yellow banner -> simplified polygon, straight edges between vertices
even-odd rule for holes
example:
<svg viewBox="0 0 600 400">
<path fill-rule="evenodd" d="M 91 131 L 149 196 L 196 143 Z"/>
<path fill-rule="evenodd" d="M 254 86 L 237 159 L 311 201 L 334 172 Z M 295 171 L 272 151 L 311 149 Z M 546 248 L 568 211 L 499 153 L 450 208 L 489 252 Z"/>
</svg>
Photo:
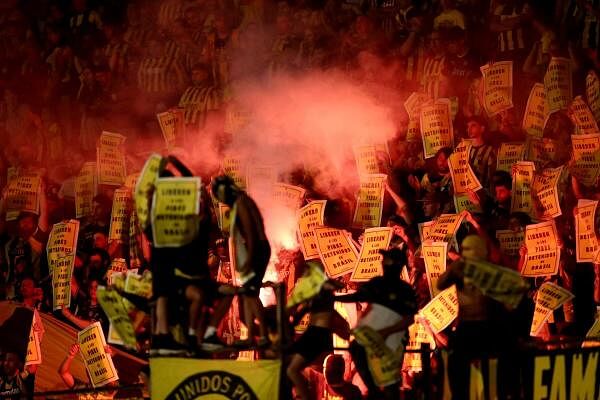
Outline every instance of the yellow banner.
<svg viewBox="0 0 600 400">
<path fill-rule="evenodd" d="M 131 204 L 131 191 L 126 188 L 119 188 L 114 191 L 108 241 L 116 241 L 126 243 L 128 242 L 129 232 L 129 219 Z"/>
<path fill-rule="evenodd" d="M 167 148 L 172 149 L 175 145 L 175 143 L 178 139 L 183 137 L 184 129 L 184 115 L 182 110 L 178 108 L 174 108 L 164 112 L 157 114 L 157 117 Z"/>
<path fill-rule="evenodd" d="M 409 336 L 406 350 L 420 350 L 422 344 L 429 344 L 431 350 L 436 348 L 435 340 L 429 333 L 422 323 L 421 324 L 418 320 L 410 326 L 408 330 Z M 404 357 L 402 369 L 414 372 L 422 372 L 422 358 L 420 353 L 407 352 Z"/>
<path fill-rule="evenodd" d="M 531 183 L 532 185 L 535 170 L 535 166 L 533 162 L 526 161 L 516 162 L 513 175 L 511 204 L 510 213 L 518 212 L 522 212 L 532 216 L 534 212 L 534 206 L 531 191 Z"/>
<path fill-rule="evenodd" d="M 380 254 L 380 250 L 386 250 L 390 243 L 393 233 L 392 228 L 381 227 L 383 228 L 374 228 L 366 229 L 364 233 L 363 242 L 358 259 L 350 280 L 354 282 L 362 282 L 367 281 L 373 277 L 379 276 L 383 275 L 382 258 L 384 257 Z"/>
<path fill-rule="evenodd" d="M 237 186 L 241 189 L 246 189 L 246 175 L 245 170 L 240 159 L 233 157 L 224 157 L 222 164 L 222 169 L 224 174 L 232 178 Z"/>
<path fill-rule="evenodd" d="M 423 235 L 425 239 L 435 242 L 445 242 L 453 244 L 456 242 L 455 235 L 461 224 L 465 216 L 463 212 L 460 214 L 443 214 L 436 219 L 434 224 L 428 232 L 427 236 Z"/>
<path fill-rule="evenodd" d="M 326 200 L 317 200 L 319 201 L 314 201 L 305 206 L 298 211 L 298 233 L 301 239 L 300 242 L 303 255 L 306 261 L 307 260 L 319 258 L 319 253 L 314 228 L 324 225 L 324 215 Z"/>
<path fill-rule="evenodd" d="M 106 343 L 100 322 L 96 322 L 78 332 L 78 343 L 80 347 L 80 351 L 82 356 L 91 382 L 94 387 L 99 387 L 118 380 L 118 375 L 110 355 L 106 353 L 105 349 Z"/>
<path fill-rule="evenodd" d="M 400 370 L 402 359 L 402 354 L 398 355 L 386 345 L 382 336 L 375 330 L 367 326 L 361 326 L 355 328 L 352 332 L 357 342 L 365 348 L 369 368 L 371 375 L 377 386 L 381 387 L 390 385 L 400 380 Z"/>
<path fill-rule="evenodd" d="M 152 276 L 151 272 L 147 270 L 141 275 L 140 275 L 133 271 L 129 270 L 126 273 L 126 277 L 124 287 L 124 292 L 142 297 L 148 299 L 152 297 Z"/>
<path fill-rule="evenodd" d="M 519 250 L 521 246 L 524 242 L 525 236 L 525 232 L 522 230 L 515 232 L 512 230 L 496 230 L 496 237 L 498 240 L 502 253 L 508 256 L 513 257 L 519 257 Z"/>
<path fill-rule="evenodd" d="M 56 260 L 51 272 L 52 276 L 53 300 L 53 310 L 56 310 L 69 307 L 71 299 L 71 281 L 74 264 L 74 255 L 67 255 L 69 256 L 60 257 Z"/>
<path fill-rule="evenodd" d="M 275 201 L 280 205 L 295 212 L 299 209 L 304 199 L 305 194 L 306 190 L 300 187 L 278 182 L 274 184 L 273 196 Z"/>
<path fill-rule="evenodd" d="M 124 155 L 123 145 L 126 139 L 123 135 L 104 131 L 101 136 L 97 149 L 97 162 L 98 184 L 114 185 L 119 186 L 124 183 L 127 175 L 126 170 L 125 153 Z"/>
<path fill-rule="evenodd" d="M 354 268 L 358 259 L 358 254 L 349 236 L 350 234 L 344 230 L 326 227 L 318 227 L 314 229 L 320 258 L 324 266 L 327 276 L 331 278 L 336 278 L 351 272 Z"/>
<path fill-rule="evenodd" d="M 438 295 L 441 291 L 437 289 L 437 283 L 439 278 L 446 270 L 446 259 L 448 243 L 444 242 L 435 242 L 427 241 L 421 244 L 421 253 L 424 260 L 425 268 L 431 297 L 433 298 Z"/>
<path fill-rule="evenodd" d="M 420 115 L 420 124 L 425 158 L 430 158 L 434 156 L 438 150 L 444 147 L 454 148 L 453 127 L 450 109 L 450 103 L 448 99 L 439 99 L 434 103 L 423 106 Z"/>
<path fill-rule="evenodd" d="M 483 76 L 482 84 L 483 86 L 483 105 L 489 117 L 494 116 L 501 112 L 509 109 L 513 107 L 512 95 L 513 79 L 513 61 L 502 61 L 500 62 L 490 63 L 480 67 L 480 70 Z"/>
<path fill-rule="evenodd" d="M 586 77 L 586 97 L 591 110 L 594 117 L 596 121 L 600 120 L 600 81 L 596 73 L 591 69 Z"/>
<path fill-rule="evenodd" d="M 527 248 L 527 253 L 521 273 L 523 276 L 530 277 L 554 275 L 558 272 L 560 257 L 560 249 L 557 244 L 558 234 L 553 220 L 537 224 L 527 225 L 525 233 L 525 244 Z"/>
<path fill-rule="evenodd" d="M 461 194 L 457 195 L 453 195 L 455 208 L 457 214 L 466 211 L 474 213 L 482 213 L 482 209 L 480 204 L 474 204 L 469 198 L 468 194 Z"/>
<path fill-rule="evenodd" d="M 42 364 L 42 360 L 41 343 L 44 332 L 42 320 L 37 309 L 33 309 L 33 314 L 32 324 L 30 332 L 25 363 L 26 366 L 31 365 L 38 365 Z"/>
<path fill-rule="evenodd" d="M 559 190 L 558 186 L 563 170 L 563 166 L 556 168 L 548 168 L 538 173 L 534 173 L 534 177 L 531 188 L 532 197 L 536 211 L 536 215 L 539 220 L 547 220 L 555 218 L 562 214 L 559 199 Z"/>
<path fill-rule="evenodd" d="M 595 230 L 595 217 L 598 201 L 579 199 L 577 205 L 575 221 L 576 243 L 576 262 L 593 262 L 600 248 L 597 236 Z"/>
<path fill-rule="evenodd" d="M 525 112 L 523 117 L 522 126 L 523 130 L 529 135 L 535 137 L 542 138 L 544 129 L 549 113 L 548 107 L 546 101 L 546 97 L 544 85 L 540 83 L 536 83 L 531 90 L 527 103 Z"/>
<path fill-rule="evenodd" d="M 25 175 L 16 177 L 9 182 L 5 190 L 6 196 L 5 194 L 6 219 L 7 221 L 16 220 L 21 212 L 31 212 L 29 213 L 39 214 L 39 195 L 41 179 L 39 176 L 29 176 Z"/>
<path fill-rule="evenodd" d="M 463 194 L 471 191 L 475 192 L 481 189 L 482 186 L 473 171 L 469 163 L 469 157 L 471 145 L 468 141 L 462 141 L 456 148 L 454 152 L 450 156 L 448 160 L 448 164 L 451 174 L 455 194 Z"/>
<path fill-rule="evenodd" d="M 200 193 L 201 183 L 200 178 L 194 177 L 184 178 L 160 178 L 156 180 L 156 189 L 154 193 L 153 203 L 151 212 L 153 239 L 155 247 L 178 247 L 190 243 L 197 234 L 198 226 L 198 215 L 200 204 Z"/>
<path fill-rule="evenodd" d="M 578 134 L 596 134 L 600 133 L 598 126 L 590 109 L 581 96 L 576 96 L 573 100 L 569 109 L 569 114 L 572 120 L 576 127 Z"/>
<path fill-rule="evenodd" d="M 281 364 L 280 360 L 258 360 L 252 361 L 188 359 L 159 357 L 150 359 L 150 366 L 153 376 L 160 376 L 161 378 L 151 380 L 152 399 L 171 400 L 213 399 L 252 400 L 271 400 L 279 398 Z"/>
<path fill-rule="evenodd" d="M 55 266 L 58 259 L 67 256 L 74 256 L 76 251 L 80 224 L 78 220 L 69 220 L 60 223 L 54 224 L 50 233 L 46 248 L 49 270 L 52 271 Z"/>
<path fill-rule="evenodd" d="M 97 177 L 96 162 L 86 162 L 82 167 L 79 173 L 75 179 L 75 195 L 76 217 L 81 218 L 91 216 L 93 213 L 93 199 L 96 194 L 97 185 L 96 182 Z"/>
<path fill-rule="evenodd" d="M 544 84 L 548 109 L 550 113 L 564 109 L 568 107 L 572 99 L 572 77 L 571 62 L 568 58 L 552 57 L 548 66 L 544 79 Z"/>
<path fill-rule="evenodd" d="M 587 135 L 571 135 L 572 147 L 572 158 L 573 164 L 570 168 L 570 172 L 574 175 L 581 184 L 590 187 L 595 187 L 600 173 L 600 134 L 591 134 Z"/>
<path fill-rule="evenodd" d="M 141 230 L 145 230 L 148 226 L 149 222 L 149 193 L 153 190 L 156 179 L 158 179 L 159 170 L 162 157 L 157 154 L 152 154 L 146 161 L 141 171 L 136 183 L 134 200 L 137 216 Z"/>
<path fill-rule="evenodd" d="M 298 280 L 289 296 L 287 303 L 287 307 L 290 308 L 306 301 L 317 295 L 328 278 L 318 265 L 314 262 L 308 262 L 306 272 Z"/>
<path fill-rule="evenodd" d="M 137 347 L 137 342 L 133 326 L 130 318 L 123 304 L 121 295 L 116 290 L 108 289 L 103 286 L 98 286 L 97 293 L 97 298 L 99 303 L 109 320 L 112 326 L 116 331 L 121 343 L 127 347 L 135 350 Z"/>
<path fill-rule="evenodd" d="M 526 147 L 525 143 L 519 142 L 521 143 L 502 143 L 497 155 L 497 164 L 496 169 L 500 171 L 505 171 L 512 174 L 512 169 L 513 165 L 520 161 L 523 161 L 525 154 Z"/>
<path fill-rule="evenodd" d="M 465 259 L 464 273 L 465 279 L 473 284 L 484 294 L 502 303 L 511 309 L 517 308 L 529 286 L 517 271 L 487 262 L 469 259 Z"/>
<path fill-rule="evenodd" d="M 419 314 L 428 321 L 431 328 L 434 333 L 439 333 L 451 324 L 458 317 L 458 296 L 456 286 L 453 285 L 441 292 L 435 297 L 425 306 L 420 310 Z"/>
<path fill-rule="evenodd" d="M 420 117 L 421 107 L 429 101 L 429 96 L 424 93 L 418 92 L 412 92 L 410 96 L 406 100 L 404 103 L 405 110 L 406 110 L 410 120 L 414 120 L 418 121 Z"/>
<path fill-rule="evenodd" d="M 383 209 L 383 202 L 385 190 L 385 183 L 387 179 L 387 175 L 383 174 L 373 174 L 371 175 L 364 175 L 360 177 L 360 184 L 353 220 L 353 227 L 364 228 L 377 227 L 381 225 L 381 220 Z"/>
</svg>

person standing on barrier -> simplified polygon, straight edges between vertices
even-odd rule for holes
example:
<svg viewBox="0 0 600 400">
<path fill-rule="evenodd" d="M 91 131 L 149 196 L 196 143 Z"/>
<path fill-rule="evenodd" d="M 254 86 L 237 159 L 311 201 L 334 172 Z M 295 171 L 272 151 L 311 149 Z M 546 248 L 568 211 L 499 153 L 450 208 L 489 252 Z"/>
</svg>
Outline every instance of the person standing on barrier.
<svg viewBox="0 0 600 400">
<path fill-rule="evenodd" d="M 396 248 L 387 251 L 382 251 L 383 257 L 383 276 L 374 277 L 360 286 L 355 293 L 339 296 L 335 300 L 341 302 L 365 302 L 369 305 L 357 323 L 357 327 L 368 327 L 376 331 L 385 342 L 386 346 L 396 354 L 403 354 L 402 350 L 408 339 L 408 328 L 414 321 L 414 316 L 417 311 L 417 302 L 416 295 L 412 287 L 400 278 L 401 269 L 407 263 L 406 253 Z M 368 365 L 366 349 L 355 340 L 350 343 L 350 352 L 359 374 L 368 389 L 368 399 L 399 399 L 400 368 L 398 368 L 396 382 L 381 389 L 376 384 Z M 399 362 L 402 366 L 402 356 Z"/>
<path fill-rule="evenodd" d="M 270 259 L 271 249 L 266 235 L 262 216 L 254 200 L 238 187 L 230 177 L 224 175 L 214 178 L 212 185 L 212 193 L 218 201 L 230 207 L 231 211 L 231 232 L 230 237 L 232 249 L 234 253 L 233 261 L 242 283 L 242 288 L 238 293 L 243 294 L 243 303 L 244 323 L 248 330 L 248 339 L 235 343 L 240 347 L 254 344 L 255 327 L 254 322 L 258 319 L 259 327 L 259 338 L 257 343 L 258 347 L 266 347 L 269 343 L 266 325 L 264 321 L 264 309 L 259 297 L 262 281 Z"/>
</svg>

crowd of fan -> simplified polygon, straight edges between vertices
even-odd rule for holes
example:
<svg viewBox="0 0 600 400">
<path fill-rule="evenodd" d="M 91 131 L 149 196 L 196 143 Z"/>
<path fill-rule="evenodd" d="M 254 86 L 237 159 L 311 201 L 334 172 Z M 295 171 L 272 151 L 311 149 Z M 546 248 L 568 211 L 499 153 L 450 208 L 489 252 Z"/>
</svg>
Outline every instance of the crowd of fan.
<svg viewBox="0 0 600 400">
<path fill-rule="evenodd" d="M 495 238 L 496 229 L 522 230 L 532 222 L 528 215 L 510 212 L 512 176 L 496 169 L 496 153 L 501 143 L 526 141 L 521 121 L 529 91 L 535 82 L 541 82 L 551 57 L 560 56 L 572 60 L 573 95 L 585 95 L 585 73 L 598 67 L 600 3 L 594 0 L 566 0 L 527 2 L 520 0 L 320 0 L 259 0 L 31 1 L 5 0 L 0 5 L 0 131 L 0 189 L 6 186 L 9 167 L 43 176 L 39 215 L 22 213 L 15 222 L 0 221 L 0 299 L 14 299 L 43 311 L 52 312 L 52 294 L 44 249 L 53 223 L 75 217 L 74 180 L 85 161 L 95 160 L 96 141 L 104 128 L 128 136 L 128 163 L 132 171 L 139 170 L 146 154 L 133 146 L 162 147 L 156 113 L 175 107 L 183 108 L 187 135 L 192 140 L 209 126 L 222 132 L 226 108 L 235 98 L 235 83 L 248 79 L 266 82 L 277 74 L 298 75 L 306 71 L 340 69 L 358 82 L 376 82 L 394 90 L 405 100 L 413 91 L 421 91 L 433 98 L 456 98 L 459 106 L 454 122 L 455 139 L 472 138 L 470 165 L 484 188 L 468 197 L 483 208 L 483 213 L 469 213 L 458 235 L 460 241 L 471 233 L 485 238 L 483 258 L 518 271 L 528 250 L 523 246 L 518 257 L 503 255 Z M 447 161 L 453 149 L 444 147 L 433 158 L 424 159 L 421 140 L 407 141 L 408 118 L 400 114 L 395 137 L 388 144 L 390 159 L 381 159 L 380 172 L 388 174 L 383 222 L 394 229 L 393 245 L 407 252 L 408 283 L 415 289 L 419 308 L 431 299 L 422 259 L 418 254 L 420 239 L 416 225 L 454 211 L 452 182 Z M 592 264 L 576 263 L 573 209 L 579 199 L 600 199 L 599 186 L 585 187 L 573 175 L 560 189 L 562 215 L 556 218 L 562 248 L 559 274 L 547 278 L 574 293 L 574 300 L 558 312 L 547 326 L 543 337 L 584 336 L 595 318 L 596 304 L 600 302 L 600 276 Z M 99 187 L 92 216 L 81 221 L 70 308 L 54 313 L 80 329 L 100 320 L 108 333 L 108 321 L 97 301 L 96 287 L 107 284 L 107 272 L 113 258 L 131 259 L 126 244 L 107 241 L 114 187 Z M 488 119 L 480 100 L 481 64 L 512 59 L 514 108 Z M 550 115 L 543 136 L 554 143 L 555 152 L 540 169 L 568 164 L 574 125 L 565 109 Z M 326 222 L 349 229 L 351 199 L 329 199 Z M 228 257 L 225 232 L 211 235 L 210 267 L 214 278 Z M 534 289 L 517 319 L 513 319 L 515 337 L 528 338 Z M 147 314 L 143 313 L 135 321 L 141 348 L 147 347 L 151 335 Z M 219 332 L 230 343 L 239 337 L 239 326 L 228 317 Z M 308 178 L 293 183 L 306 188 L 313 198 L 328 198 L 327 193 L 316 193 Z M 490 309 L 483 307 L 470 316 L 475 320 L 490 319 Z M 278 259 L 301 265 L 298 255 L 280 254 Z M 491 329 L 488 340 L 503 340 Z M 217 171 L 195 171 L 208 178 Z M 460 259 L 460 254 L 449 252 L 449 261 Z M 537 279 L 531 288 L 539 287 L 544 279 Z M 149 254 L 141 247 L 135 254 Z M 358 242 L 360 232 L 352 231 Z"/>
</svg>

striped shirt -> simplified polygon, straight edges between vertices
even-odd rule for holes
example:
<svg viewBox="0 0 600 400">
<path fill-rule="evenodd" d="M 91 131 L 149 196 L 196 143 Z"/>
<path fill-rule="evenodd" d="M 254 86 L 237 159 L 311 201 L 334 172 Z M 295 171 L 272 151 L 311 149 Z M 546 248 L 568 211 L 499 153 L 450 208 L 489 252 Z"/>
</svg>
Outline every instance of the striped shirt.
<svg viewBox="0 0 600 400">
<path fill-rule="evenodd" d="M 88 32 L 90 28 L 94 27 L 99 30 L 102 29 L 102 22 L 99 14 L 95 11 L 91 10 L 80 13 L 71 17 L 69 21 L 69 26 L 72 32 L 75 34 Z"/>
<path fill-rule="evenodd" d="M 117 75 L 124 76 L 127 64 L 127 54 L 129 46 L 126 42 L 120 41 L 116 43 L 109 43 L 104 47 L 103 52 L 104 56 L 108 62 L 109 67 L 111 71 Z"/>
<path fill-rule="evenodd" d="M 405 76 L 406 80 L 413 81 L 418 83 L 422 82 L 424 72 L 425 60 L 425 45 L 423 39 L 417 39 L 419 40 L 412 52 L 406 59 Z"/>
<path fill-rule="evenodd" d="M 147 93 L 171 93 L 182 89 L 185 83 L 187 78 L 181 65 L 176 59 L 169 57 L 162 57 L 158 58 L 147 58 L 142 61 L 139 67 L 137 76 L 139 89 Z"/>
<path fill-rule="evenodd" d="M 509 29 L 498 33 L 498 49 L 501 53 L 518 50 L 525 50 L 528 48 L 522 27 L 519 26 L 514 29 Z M 502 20 L 508 18 L 513 18 L 522 15 L 524 9 L 529 6 L 525 3 L 520 7 L 515 6 L 511 7 L 507 5 L 499 5 L 494 11 L 494 15 Z"/>
<path fill-rule="evenodd" d="M 422 90 L 434 100 L 440 97 L 440 87 L 445 60 L 444 56 L 437 55 L 433 57 L 427 57 L 424 62 L 422 81 Z"/>
<path fill-rule="evenodd" d="M 126 31 L 123 36 L 123 41 L 132 47 L 138 48 L 145 44 L 148 37 L 150 33 L 150 30 L 144 28 L 139 26 L 135 27 L 136 26 L 130 26 Z"/>
<path fill-rule="evenodd" d="M 180 0 L 171 0 L 169 1 L 164 1 L 160 7 L 158 14 L 157 22 L 159 26 L 164 27 L 169 27 L 175 21 L 183 16 L 184 8 L 184 3 Z"/>
<path fill-rule="evenodd" d="M 190 86 L 184 92 L 179 101 L 179 107 L 184 108 L 184 120 L 186 125 L 194 125 L 200 128 L 204 127 L 207 113 L 212 110 L 218 110 L 221 103 L 221 96 L 216 86 Z"/>
<path fill-rule="evenodd" d="M 491 190 L 492 177 L 495 171 L 496 163 L 496 150 L 490 145 L 485 144 L 478 147 L 472 146 L 469 157 L 469 163 L 482 186 L 486 190 Z"/>
</svg>

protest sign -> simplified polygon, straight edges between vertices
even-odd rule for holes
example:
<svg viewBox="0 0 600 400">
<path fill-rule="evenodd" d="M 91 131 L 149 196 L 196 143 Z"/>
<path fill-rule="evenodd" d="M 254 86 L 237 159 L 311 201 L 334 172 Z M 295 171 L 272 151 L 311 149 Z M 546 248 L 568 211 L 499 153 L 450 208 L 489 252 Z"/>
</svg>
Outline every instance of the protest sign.
<svg viewBox="0 0 600 400">
<path fill-rule="evenodd" d="M 126 188 L 119 188 L 114 191 L 114 193 L 108 238 L 109 242 L 114 241 L 125 243 L 127 243 L 129 238 L 129 220 L 131 205 L 131 191 Z"/>
<path fill-rule="evenodd" d="M 125 155 L 123 149 L 123 145 L 126 139 L 124 136 L 119 134 L 103 131 L 100 138 L 97 148 L 97 162 L 98 184 L 113 185 L 119 186 L 124 183 L 127 175 L 126 168 Z"/>
<path fill-rule="evenodd" d="M 540 172 L 534 173 L 534 177 L 531 186 L 531 192 L 534 206 L 536 211 L 536 215 L 539 220 L 547 220 L 555 218 L 561 215 L 561 211 L 559 199 L 559 190 L 558 186 L 563 170 L 563 166 L 556 168 L 547 168 Z"/>
<path fill-rule="evenodd" d="M 379 160 L 383 152 L 383 157 L 389 157 L 387 154 L 387 149 L 385 145 L 380 145 L 375 144 L 371 145 L 354 146 L 353 149 L 355 157 L 357 169 L 359 177 L 365 175 L 376 174 L 380 174 L 379 164 Z"/>
<path fill-rule="evenodd" d="M 297 281 L 286 303 L 288 308 L 290 308 L 306 301 L 317 295 L 328 278 L 317 263 L 313 262 L 307 262 L 307 271 Z"/>
<path fill-rule="evenodd" d="M 150 271 L 146 271 L 141 275 L 140 275 L 134 271 L 128 270 L 126 273 L 126 277 L 124 287 L 124 292 L 145 298 L 151 298 L 152 294 L 152 275 Z"/>
<path fill-rule="evenodd" d="M 560 249 L 557 244 L 558 234 L 553 220 L 535 224 L 527 225 L 525 233 L 525 244 L 527 248 L 527 253 L 521 274 L 526 277 L 546 276 L 557 274 L 560 260 Z"/>
<path fill-rule="evenodd" d="M 548 65 L 544 80 L 545 95 L 549 113 L 552 113 L 567 108 L 572 100 L 572 79 L 571 62 L 568 58 L 552 57 Z"/>
<path fill-rule="evenodd" d="M 41 342 L 43 337 L 44 331 L 44 327 L 41 318 L 37 309 L 33 309 L 33 318 L 29 338 L 25 363 L 26 366 L 31 365 L 38 365 L 42 364 L 42 359 Z"/>
<path fill-rule="evenodd" d="M 471 201 L 468 194 L 456 194 L 453 196 L 456 213 L 462 213 L 463 211 L 467 211 L 473 213 L 482 213 L 482 209 L 480 204 L 476 204 Z"/>
<path fill-rule="evenodd" d="M 78 220 L 69 220 L 60 223 L 54 224 L 49 235 L 46 251 L 49 269 L 51 272 L 56 264 L 58 259 L 68 256 L 74 257 L 76 252 L 80 224 Z"/>
<path fill-rule="evenodd" d="M 91 382 L 93 387 L 99 387 L 118 380 L 117 372 L 110 355 L 105 350 L 106 343 L 100 322 L 96 322 L 78 332 L 78 343 L 80 347 L 80 351 L 82 356 Z"/>
<path fill-rule="evenodd" d="M 175 147 L 176 142 L 180 141 L 183 137 L 184 131 L 184 114 L 182 110 L 178 108 L 174 108 L 157 114 L 157 118 L 167 147 L 170 150 Z"/>
<path fill-rule="evenodd" d="M 74 254 L 62 257 L 58 257 L 55 262 L 51 272 L 52 278 L 53 300 L 53 310 L 56 310 L 69 307 L 71 299 L 71 282 L 74 264 Z"/>
<path fill-rule="evenodd" d="M 587 135 L 571 135 L 572 149 L 572 164 L 569 171 L 577 178 L 578 182 L 585 186 L 592 187 L 596 185 L 600 172 L 600 134 L 591 134 Z"/>
<path fill-rule="evenodd" d="M 435 224 L 435 220 L 424 222 L 418 224 L 419 236 L 421 240 L 421 242 L 428 240 L 433 227 Z"/>
<path fill-rule="evenodd" d="M 96 182 L 97 180 L 96 162 L 86 162 L 82 167 L 79 173 L 75 179 L 75 195 L 76 217 L 81 218 L 91 216 L 93 213 L 93 198 L 96 196 L 97 186 Z"/>
<path fill-rule="evenodd" d="M 543 132 L 549 113 L 548 106 L 546 102 L 546 95 L 544 85 L 540 83 L 536 83 L 531 90 L 527 103 L 525 112 L 523 117 L 522 126 L 523 130 L 530 136 L 541 138 L 543 137 Z"/>
<path fill-rule="evenodd" d="M 458 296 L 456 287 L 454 285 L 442 291 L 420 310 L 419 314 L 427 320 L 433 332 L 437 334 L 450 325 L 458 316 Z"/>
<path fill-rule="evenodd" d="M 384 339 L 379 332 L 368 326 L 358 326 L 352 332 L 356 341 L 365 349 L 369 370 L 373 379 L 378 386 L 387 386 L 399 381 L 402 356 L 398 354 L 387 346 Z"/>
<path fill-rule="evenodd" d="M 577 204 L 575 222 L 576 246 L 576 262 L 593 262 L 599 250 L 599 245 L 595 227 L 595 217 L 598 201 L 579 199 Z"/>
<path fill-rule="evenodd" d="M 596 121 L 600 121 L 600 81 L 596 73 L 592 70 L 590 70 L 586 77 L 586 95 L 587 101 L 594 117 Z"/>
<path fill-rule="evenodd" d="M 473 171 L 469 162 L 469 157 L 471 145 L 468 141 L 462 141 L 448 159 L 448 165 L 451 173 L 454 190 L 454 193 L 459 194 L 467 193 L 471 191 L 475 192 L 483 188 Z"/>
<path fill-rule="evenodd" d="M 279 182 L 274 184 L 273 197 L 277 204 L 291 210 L 295 213 L 300 207 L 305 196 L 306 190 L 300 187 Z"/>
<path fill-rule="evenodd" d="M 360 183 L 352 226 L 362 228 L 376 227 L 380 226 L 383 209 L 383 201 L 385 190 L 385 184 L 388 176 L 384 174 L 373 174 L 369 175 L 362 175 L 360 179 Z"/>
<path fill-rule="evenodd" d="M 531 191 L 531 185 L 533 180 L 535 169 L 534 163 L 527 161 L 522 161 L 517 163 L 514 165 L 513 174 L 511 204 L 510 213 L 521 212 L 531 215 L 534 213 L 534 206 Z"/>
<path fill-rule="evenodd" d="M 199 177 L 179 177 L 177 178 L 158 178 L 155 183 L 156 189 L 154 193 L 151 215 L 153 238 L 155 247 L 179 247 L 190 243 L 196 235 L 198 228 L 198 214 L 200 206 L 200 194 L 201 182 Z"/>
<path fill-rule="evenodd" d="M 363 241 L 359 256 L 351 276 L 350 280 L 354 282 L 365 282 L 373 277 L 383 275 L 382 261 L 383 257 L 380 253 L 381 250 L 387 250 L 394 232 L 392 228 L 383 227 L 381 228 L 374 228 L 366 229 L 364 233 Z"/>
<path fill-rule="evenodd" d="M 420 117 L 420 124 L 424 153 L 424 158 L 430 158 L 434 156 L 438 150 L 444 147 L 454 148 L 453 127 L 450 109 L 450 103 L 448 99 L 438 99 L 436 102 L 422 106 Z"/>
<path fill-rule="evenodd" d="M 427 241 L 421 244 L 421 251 L 424 261 L 426 274 L 429 287 L 430 294 L 433 299 L 437 295 L 441 292 L 437 288 L 437 282 L 441 274 L 443 274 L 446 270 L 446 259 L 448 243 L 446 242 L 435 242 Z"/>
<path fill-rule="evenodd" d="M 111 325 L 116 331 L 121 342 L 127 347 L 135 350 L 137 347 L 137 342 L 132 322 L 123 304 L 122 297 L 116 290 L 108 289 L 103 286 L 98 286 L 97 291 L 97 298 L 99 303 L 109 320 Z"/>
<path fill-rule="evenodd" d="M 39 214 L 39 194 L 41 182 L 41 178 L 36 175 L 22 175 L 13 179 L 7 184 L 5 201 L 6 213 L 6 221 L 16 220 L 21 212 L 27 212 L 35 214 Z"/>
<path fill-rule="evenodd" d="M 520 161 L 523 161 L 525 154 L 526 147 L 524 142 L 514 142 L 512 143 L 502 143 L 498 151 L 497 158 L 497 163 L 496 170 L 505 172 L 512 173 L 512 169 L 513 165 Z"/>
<path fill-rule="evenodd" d="M 436 345 L 435 340 L 427 330 L 423 324 L 417 320 L 417 321 L 408 327 L 408 342 L 406 346 L 406 350 L 420 350 L 423 344 L 428 344 L 431 349 L 435 349 Z M 414 372 L 422 372 L 422 354 L 418 352 L 405 352 L 403 363 L 403 370 L 408 370 Z"/>
<path fill-rule="evenodd" d="M 300 238 L 301 249 L 305 260 L 319 258 L 319 253 L 317 245 L 317 240 L 314 232 L 314 228 L 323 225 L 324 221 L 324 215 L 326 200 L 318 200 L 310 203 L 302 208 L 298 212 L 298 234 Z"/>
<path fill-rule="evenodd" d="M 548 319 L 553 311 L 557 309 L 575 296 L 567 290 L 551 282 L 544 282 L 538 290 L 535 297 L 535 308 L 530 333 L 531 336 L 537 336 L 539 333 L 543 325 Z"/>
<path fill-rule="evenodd" d="M 483 105 L 489 117 L 494 116 L 501 112 L 509 109 L 513 107 L 512 95 L 513 81 L 513 61 L 501 61 L 499 62 L 489 63 L 479 68 L 483 76 L 482 84 L 483 86 Z"/>
<path fill-rule="evenodd" d="M 459 214 L 443 214 L 436 219 L 433 225 L 429 230 L 427 236 L 423 235 L 425 240 L 429 240 L 435 242 L 446 242 L 455 245 L 456 241 L 455 235 L 465 217 L 465 213 Z"/>
<path fill-rule="evenodd" d="M 525 233 L 522 229 L 516 232 L 512 230 L 496 230 L 496 237 L 498 240 L 502 253 L 508 256 L 513 257 L 519 257 L 519 250 L 522 244 L 524 243 Z"/>
<path fill-rule="evenodd" d="M 235 102 L 229 102 L 226 108 L 225 113 L 224 132 L 230 134 L 234 135 L 241 131 L 245 127 L 246 127 L 251 120 L 251 113 L 247 110 L 242 107 L 239 103 Z"/>
<path fill-rule="evenodd" d="M 412 142 L 419 141 L 421 136 L 420 131 L 420 114 L 422 105 L 429 101 L 429 98 L 426 94 L 417 92 L 413 92 L 407 99 L 404 103 L 404 106 L 407 112 L 409 118 L 408 123 L 406 138 L 407 142 Z"/>
<path fill-rule="evenodd" d="M 134 200 L 137 217 L 139 224 L 141 230 L 145 230 L 148 226 L 149 222 L 149 214 L 150 212 L 148 207 L 150 194 L 154 187 L 155 182 L 158 178 L 160 165 L 162 158 L 159 154 L 152 154 L 146 161 L 141 171 L 136 183 Z"/>
<path fill-rule="evenodd" d="M 598 129 L 597 123 L 592 112 L 581 96 L 578 96 L 574 98 L 569 110 L 569 115 L 575 126 L 578 134 L 596 134 L 600 133 Z"/>
<path fill-rule="evenodd" d="M 228 176 L 233 179 L 235 184 L 241 189 L 246 189 L 246 171 L 240 159 L 235 157 L 228 156 L 223 158 L 222 165 L 221 167 L 224 174 Z"/>
<path fill-rule="evenodd" d="M 358 257 L 357 252 L 350 238 L 348 233 L 344 230 L 326 227 L 318 227 L 314 229 L 319 255 L 324 266 L 327 276 L 331 278 L 336 278 L 352 271 L 356 264 Z"/>
</svg>

